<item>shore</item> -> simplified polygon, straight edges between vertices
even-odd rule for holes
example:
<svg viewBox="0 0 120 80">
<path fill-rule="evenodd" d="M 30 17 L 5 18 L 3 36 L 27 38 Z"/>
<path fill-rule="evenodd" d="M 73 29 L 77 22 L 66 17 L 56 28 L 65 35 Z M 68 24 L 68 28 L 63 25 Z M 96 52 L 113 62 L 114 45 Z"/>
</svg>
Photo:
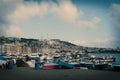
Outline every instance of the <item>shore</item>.
<svg viewBox="0 0 120 80">
<path fill-rule="evenodd" d="M 19 68 L 15 68 L 11 70 L 0 70 L 0 80 L 120 80 L 120 72 L 108 71 L 92 70 L 88 70 L 72 69 L 57 69 L 47 70 L 39 69 L 41 70 L 36 70 L 31 68 L 23 67 L 17 67 Z"/>
</svg>

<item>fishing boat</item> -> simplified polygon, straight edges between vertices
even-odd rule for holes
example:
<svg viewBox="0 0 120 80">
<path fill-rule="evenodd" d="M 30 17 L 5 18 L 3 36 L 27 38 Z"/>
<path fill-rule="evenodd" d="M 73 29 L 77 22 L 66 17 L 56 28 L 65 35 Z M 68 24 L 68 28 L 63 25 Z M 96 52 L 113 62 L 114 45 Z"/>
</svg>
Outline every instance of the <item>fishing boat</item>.
<svg viewBox="0 0 120 80">
<path fill-rule="evenodd" d="M 90 69 L 97 69 L 101 70 L 106 69 L 111 66 L 108 65 L 115 61 L 115 58 L 114 57 L 110 57 L 106 56 L 107 57 L 102 56 L 104 57 L 98 57 L 91 55 L 93 56 L 88 57 L 90 56 L 86 57 L 82 57 L 79 62 L 80 63 L 80 67 L 82 67 Z"/>
<path fill-rule="evenodd" d="M 64 60 L 59 60 L 58 63 L 60 68 L 64 68 L 71 69 L 73 68 L 73 64 L 70 63 Z"/>
<path fill-rule="evenodd" d="M 102 70 L 106 69 L 108 67 L 108 63 L 95 63 L 95 69 Z"/>
<path fill-rule="evenodd" d="M 42 61 L 43 61 L 43 63 L 41 67 L 43 68 L 41 69 L 56 69 L 60 66 L 56 63 L 55 62 L 52 56 L 48 55 L 45 57 L 44 57 Z"/>
<path fill-rule="evenodd" d="M 115 58 L 110 56 L 104 56 L 100 57 L 95 57 L 93 61 L 94 63 L 95 61 L 95 69 L 100 69 L 101 70 L 106 69 L 110 67 L 109 65 L 113 63 L 114 61 L 115 63 Z"/>
<path fill-rule="evenodd" d="M 42 69 L 58 69 L 59 65 L 57 63 L 51 62 L 45 62 L 42 67 Z"/>
<path fill-rule="evenodd" d="M 94 69 L 95 66 L 93 62 L 80 62 L 80 69 L 83 68 L 90 69 Z"/>
<path fill-rule="evenodd" d="M 68 63 L 72 65 L 72 68 L 77 69 L 81 68 L 80 67 L 80 64 L 77 62 L 70 62 Z"/>
<path fill-rule="evenodd" d="M 88 57 L 82 57 L 79 62 L 80 66 L 80 70 L 81 68 L 84 69 L 82 68 L 89 69 L 94 69 L 95 65 L 94 67 L 94 62 L 91 61 L 91 59 L 90 61 Z"/>
</svg>

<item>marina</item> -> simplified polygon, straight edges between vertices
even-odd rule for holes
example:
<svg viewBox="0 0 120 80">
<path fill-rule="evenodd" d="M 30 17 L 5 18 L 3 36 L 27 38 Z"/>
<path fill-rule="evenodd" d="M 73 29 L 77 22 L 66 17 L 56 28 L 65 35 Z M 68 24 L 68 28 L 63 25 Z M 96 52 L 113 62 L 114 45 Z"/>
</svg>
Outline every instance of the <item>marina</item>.
<svg viewBox="0 0 120 80">
<path fill-rule="evenodd" d="M 0 37 L 0 39 L 2 43 L 0 46 L 0 69 L 12 69 L 16 66 L 17 67 L 28 67 L 33 68 L 37 70 L 42 69 L 81 69 L 104 70 L 115 70 L 117 65 L 120 65 L 120 57 L 119 59 L 120 54 L 115 52 L 119 52 L 119 48 L 115 49 L 109 48 L 96 48 L 79 46 L 71 43 L 70 42 L 62 41 L 58 39 L 52 39 L 48 40 L 44 39 L 38 40 L 40 39 L 32 39 L 9 37 Z M 109 52 L 111 53 L 102 53 L 104 52 Z M 114 50 L 114 53 L 111 52 L 113 52 Z M 96 53 L 97 52 L 99 53 Z"/>
<path fill-rule="evenodd" d="M 120 80 L 120 0 L 0 0 L 0 80 Z"/>
<path fill-rule="evenodd" d="M 59 57 L 58 54 L 46 54 L 48 55 L 44 54 L 33 54 L 35 55 L 31 54 L 27 55 L 13 56 L 15 57 L 11 56 L 7 57 L 8 56 L 4 57 L 6 56 L 0 56 L 0 68 L 3 69 L 12 69 L 16 66 L 17 67 L 27 67 L 35 69 L 79 69 L 77 70 L 82 69 L 99 70 L 107 70 L 120 71 L 119 68 L 120 68 L 119 64 L 114 64 L 120 62 L 115 60 L 119 60 L 114 56 L 115 57 L 109 56 L 99 56 L 99 57 L 92 54 L 91 53 L 91 57 L 90 55 L 85 56 L 87 55 L 84 53 L 77 54 L 79 53 L 75 54 L 71 54 L 67 55 L 69 54 L 63 56 L 62 54 L 59 54 Z M 8 68 L 8 66 L 11 66 L 11 68 Z"/>
</svg>

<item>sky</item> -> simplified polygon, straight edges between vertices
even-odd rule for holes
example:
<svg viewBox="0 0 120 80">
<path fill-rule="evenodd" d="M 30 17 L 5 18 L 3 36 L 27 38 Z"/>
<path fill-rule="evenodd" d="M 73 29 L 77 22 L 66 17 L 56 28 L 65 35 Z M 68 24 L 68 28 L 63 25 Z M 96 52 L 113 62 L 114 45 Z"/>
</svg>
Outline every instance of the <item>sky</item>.
<svg viewBox="0 0 120 80">
<path fill-rule="evenodd" d="M 13 37 L 35 38 L 38 39 L 59 39 L 64 41 L 68 41 L 75 44 L 83 46 L 94 47 L 111 48 L 115 48 L 120 47 L 120 14 L 120 0 L 0 0 L 0 36 Z"/>
</svg>

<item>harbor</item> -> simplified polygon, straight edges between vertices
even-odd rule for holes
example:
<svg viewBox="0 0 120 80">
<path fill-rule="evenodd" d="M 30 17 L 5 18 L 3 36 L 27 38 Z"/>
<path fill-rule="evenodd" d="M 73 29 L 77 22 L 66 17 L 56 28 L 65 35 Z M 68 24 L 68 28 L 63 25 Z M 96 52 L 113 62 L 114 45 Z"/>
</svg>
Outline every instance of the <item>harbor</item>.
<svg viewBox="0 0 120 80">
<path fill-rule="evenodd" d="M 80 46 L 75 45 L 69 42 L 63 41 L 57 39 L 45 40 L 32 39 L 9 37 L 1 37 L 1 41 L 0 52 L 1 52 L 0 57 L 0 69 L 12 69 L 15 67 L 27 67 L 35 69 L 72 69 L 76 69 L 81 70 L 79 69 L 94 70 L 109 70 L 120 71 L 120 69 L 119 64 L 120 66 L 119 60 L 120 62 L 119 53 L 119 48 L 115 49 L 107 48 L 91 48 Z M 106 52 L 106 50 L 108 54 L 106 54 L 101 52 Z M 96 55 L 99 54 L 101 55 Z M 99 53 L 96 53 L 97 52 Z M 117 53 L 119 54 L 116 54 Z"/>
<path fill-rule="evenodd" d="M 106 56 L 106 59 L 105 56 L 92 56 L 87 55 L 84 53 L 80 53 L 78 54 L 73 54 L 75 55 L 71 54 L 68 55 L 64 54 L 66 55 L 58 54 L 33 54 L 17 56 L 13 56 L 13 55 L 8 57 L 6 56 L 0 56 L 0 69 L 14 69 L 16 67 L 26 67 L 38 70 L 45 69 L 60 69 L 58 70 L 65 69 L 70 69 L 87 70 L 101 70 L 116 71 L 120 71 L 120 67 L 119 64 L 115 64 L 119 62 L 117 57 L 113 56 L 115 57 L 110 56 Z"/>
<path fill-rule="evenodd" d="M 0 0 L 0 80 L 120 80 L 120 22 L 120 0 Z"/>
</svg>

